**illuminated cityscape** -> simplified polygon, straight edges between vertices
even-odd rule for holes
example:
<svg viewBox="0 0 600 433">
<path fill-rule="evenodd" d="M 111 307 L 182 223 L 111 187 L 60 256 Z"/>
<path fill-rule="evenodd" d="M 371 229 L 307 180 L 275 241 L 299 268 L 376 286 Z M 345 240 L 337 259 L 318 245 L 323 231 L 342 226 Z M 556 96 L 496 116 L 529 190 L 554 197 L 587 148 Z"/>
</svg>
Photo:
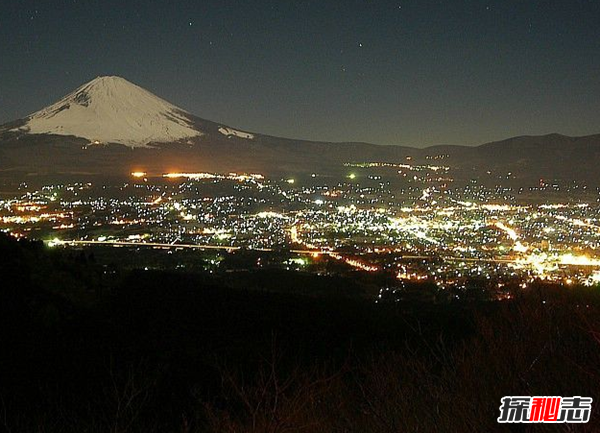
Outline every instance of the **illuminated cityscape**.
<svg viewBox="0 0 600 433">
<path fill-rule="evenodd" d="M 440 289 L 452 289 L 455 297 L 473 281 L 492 293 L 493 299 L 507 299 L 534 281 L 550 281 L 568 286 L 576 284 L 592 285 L 600 282 L 600 205 L 593 195 L 569 193 L 568 200 L 551 186 L 548 192 L 536 185 L 537 202 L 519 196 L 525 188 L 496 186 L 489 188 L 471 181 L 462 186 L 454 185 L 451 168 L 442 166 L 414 165 L 409 161 L 401 164 L 381 163 L 345 163 L 349 172 L 342 178 L 319 174 L 282 178 L 268 178 L 260 174 L 171 173 L 149 174 L 144 171 L 133 171 L 128 179 L 113 185 L 84 182 L 50 184 L 35 188 L 24 183 L 10 196 L 0 201 L 0 228 L 14 236 L 42 239 L 51 247 L 91 247 L 99 245 L 132 248 L 215 250 L 220 256 L 238 251 L 282 252 L 280 266 L 288 268 L 290 264 L 309 272 L 324 273 L 323 263 L 333 260 L 347 265 L 347 272 L 361 272 L 393 276 L 396 282 L 382 285 L 379 295 L 409 282 L 432 282 Z"/>
</svg>

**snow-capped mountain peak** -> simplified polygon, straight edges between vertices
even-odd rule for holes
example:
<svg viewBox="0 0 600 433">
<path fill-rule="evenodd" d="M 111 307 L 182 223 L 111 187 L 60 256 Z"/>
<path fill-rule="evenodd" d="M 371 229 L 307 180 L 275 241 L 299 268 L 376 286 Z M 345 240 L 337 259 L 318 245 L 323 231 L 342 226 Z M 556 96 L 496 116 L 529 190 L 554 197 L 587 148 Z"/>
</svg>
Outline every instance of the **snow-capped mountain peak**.
<svg viewBox="0 0 600 433">
<path fill-rule="evenodd" d="M 50 134 L 76 136 L 87 139 L 91 142 L 118 143 L 133 147 L 144 147 L 151 143 L 177 142 L 203 134 L 194 128 L 188 113 L 138 86 L 120 77 L 114 76 L 104 76 L 96 78 L 67 95 L 57 102 L 27 117 L 24 125 L 18 128 L 20 131 L 36 134 Z"/>
</svg>

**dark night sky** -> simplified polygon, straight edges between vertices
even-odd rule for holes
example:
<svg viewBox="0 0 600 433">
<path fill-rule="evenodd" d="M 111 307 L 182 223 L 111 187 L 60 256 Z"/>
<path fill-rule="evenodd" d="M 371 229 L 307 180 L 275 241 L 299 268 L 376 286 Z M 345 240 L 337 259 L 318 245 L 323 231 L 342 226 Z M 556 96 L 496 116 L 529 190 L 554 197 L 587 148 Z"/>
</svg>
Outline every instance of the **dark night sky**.
<svg viewBox="0 0 600 433">
<path fill-rule="evenodd" d="M 294 1 L 290 0 L 220 1 L 161 1 L 3 0 L 0 6 L 0 123 L 23 116 L 47 105 L 97 75 L 119 75 L 204 118 L 253 131 L 297 138 L 424 146 L 431 144 L 475 144 L 516 135 L 558 132 L 575 136 L 600 132 L 600 0 L 535 1 L 503 0 Z"/>
</svg>

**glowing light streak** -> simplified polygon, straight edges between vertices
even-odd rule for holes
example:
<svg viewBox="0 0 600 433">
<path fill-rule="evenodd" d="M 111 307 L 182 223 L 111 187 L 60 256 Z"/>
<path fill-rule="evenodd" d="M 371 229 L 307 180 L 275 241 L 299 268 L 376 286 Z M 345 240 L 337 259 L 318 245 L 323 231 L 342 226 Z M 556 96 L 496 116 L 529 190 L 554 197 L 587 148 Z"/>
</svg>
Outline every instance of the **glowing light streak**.
<svg viewBox="0 0 600 433">
<path fill-rule="evenodd" d="M 357 269 L 362 270 L 368 272 L 377 272 L 379 269 L 379 267 L 372 265 L 367 264 L 355 259 L 343 257 L 343 256 L 337 253 L 332 252 L 328 254 L 333 258 L 342 261 L 351 266 Z"/>
</svg>

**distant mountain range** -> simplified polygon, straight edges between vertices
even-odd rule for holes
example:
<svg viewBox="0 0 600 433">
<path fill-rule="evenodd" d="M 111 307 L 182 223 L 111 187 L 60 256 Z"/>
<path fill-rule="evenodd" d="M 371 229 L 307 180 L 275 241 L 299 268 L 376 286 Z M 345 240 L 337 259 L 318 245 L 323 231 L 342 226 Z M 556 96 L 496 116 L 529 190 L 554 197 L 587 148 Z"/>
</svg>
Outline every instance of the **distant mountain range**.
<svg viewBox="0 0 600 433">
<path fill-rule="evenodd" d="M 280 138 L 242 130 L 200 118 L 119 77 L 97 77 L 55 103 L 24 118 L 0 126 L 0 174 L 9 175 L 23 174 L 82 173 L 109 175 L 124 175 L 134 170 L 162 173 L 169 171 L 252 172 L 279 174 L 310 172 L 344 173 L 344 163 L 377 162 L 427 164 L 450 165 L 457 180 L 486 179 L 493 183 L 504 177 L 508 182 L 526 184 L 543 179 L 549 182 L 567 182 L 580 181 L 600 186 L 600 134 L 581 137 L 570 137 L 557 134 L 517 137 L 476 146 L 434 146 L 423 149 L 400 146 L 385 146 L 362 143 L 330 143 Z"/>
</svg>

